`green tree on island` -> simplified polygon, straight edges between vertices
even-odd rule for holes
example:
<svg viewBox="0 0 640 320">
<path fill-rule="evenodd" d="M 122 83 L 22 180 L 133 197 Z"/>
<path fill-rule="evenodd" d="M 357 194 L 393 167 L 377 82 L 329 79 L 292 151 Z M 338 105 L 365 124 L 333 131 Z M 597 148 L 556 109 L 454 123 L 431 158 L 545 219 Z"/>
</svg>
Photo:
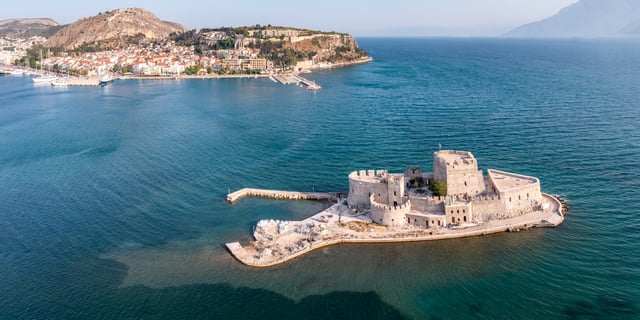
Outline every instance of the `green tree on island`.
<svg viewBox="0 0 640 320">
<path fill-rule="evenodd" d="M 447 185 L 444 181 L 440 180 L 433 180 L 429 186 L 429 190 L 431 190 L 432 191 L 434 196 L 446 196 L 447 194 Z"/>
</svg>

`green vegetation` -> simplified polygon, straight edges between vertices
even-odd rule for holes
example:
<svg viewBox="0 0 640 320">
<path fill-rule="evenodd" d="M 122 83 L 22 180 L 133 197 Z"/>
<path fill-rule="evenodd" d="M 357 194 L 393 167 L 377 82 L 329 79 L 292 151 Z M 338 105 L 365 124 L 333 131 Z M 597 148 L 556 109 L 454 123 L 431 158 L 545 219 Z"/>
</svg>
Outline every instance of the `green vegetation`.
<svg viewBox="0 0 640 320">
<path fill-rule="evenodd" d="M 217 45 L 218 49 L 234 49 L 235 47 L 235 40 L 231 38 L 227 38 L 223 40 L 218 40 Z"/>
<path fill-rule="evenodd" d="M 367 56 L 366 52 L 360 48 L 356 48 L 352 50 L 352 48 L 347 46 L 339 46 L 334 49 L 334 54 L 326 60 L 333 63 L 341 61 L 352 61 Z"/>
<path fill-rule="evenodd" d="M 198 74 L 198 73 L 202 68 L 201 66 L 195 65 L 187 68 L 184 72 L 187 75 L 194 75 Z"/>
<path fill-rule="evenodd" d="M 429 186 L 429 190 L 431 190 L 432 191 L 434 196 L 446 196 L 447 194 L 447 183 L 441 180 L 433 180 Z"/>
</svg>

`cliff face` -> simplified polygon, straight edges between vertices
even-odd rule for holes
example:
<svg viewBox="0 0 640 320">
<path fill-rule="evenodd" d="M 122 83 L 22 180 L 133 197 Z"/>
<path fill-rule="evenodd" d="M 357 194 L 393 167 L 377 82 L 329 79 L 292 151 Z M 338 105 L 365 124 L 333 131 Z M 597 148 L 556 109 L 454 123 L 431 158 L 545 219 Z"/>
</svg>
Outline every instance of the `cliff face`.
<svg viewBox="0 0 640 320">
<path fill-rule="evenodd" d="M 27 18 L 25 19 L 9 19 L 0 21 L 0 36 L 19 37 L 28 37 L 41 35 L 51 28 L 60 25 L 55 21 L 48 18 Z"/>
<path fill-rule="evenodd" d="M 326 62 L 335 63 L 342 63 L 351 61 L 366 57 L 366 53 L 359 47 L 356 41 L 351 35 L 345 34 L 316 34 L 308 36 L 292 38 L 290 42 L 286 42 L 284 47 L 290 47 L 297 51 L 306 53 L 316 63 Z"/>
<path fill-rule="evenodd" d="M 640 1 L 634 0 L 582 0 L 563 9 L 557 14 L 544 20 L 524 25 L 509 32 L 505 36 L 518 37 L 588 37 L 634 35 L 640 35 Z"/>
<path fill-rule="evenodd" d="M 165 38 L 172 32 L 181 32 L 185 30 L 183 26 L 176 23 L 161 21 L 152 13 L 142 9 L 136 8 L 130 8 L 126 9 L 119 9 L 98 14 L 97 16 L 89 17 L 81 19 L 63 28 L 50 37 L 45 46 L 52 47 L 61 47 L 67 49 L 74 49 L 86 43 L 92 43 L 101 41 L 108 43 L 112 46 L 116 47 L 123 44 L 124 39 L 131 37 L 160 38 Z"/>
</svg>

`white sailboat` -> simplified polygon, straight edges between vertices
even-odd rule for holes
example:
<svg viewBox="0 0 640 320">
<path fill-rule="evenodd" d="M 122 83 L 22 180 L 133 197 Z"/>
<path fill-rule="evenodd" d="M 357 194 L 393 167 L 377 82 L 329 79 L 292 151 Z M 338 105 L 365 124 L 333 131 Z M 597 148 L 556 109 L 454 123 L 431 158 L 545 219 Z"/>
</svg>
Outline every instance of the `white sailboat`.
<svg viewBox="0 0 640 320">
<path fill-rule="evenodd" d="M 31 78 L 34 83 L 49 83 L 54 81 L 58 78 L 56 76 L 52 75 L 42 75 L 40 76 L 35 78 Z"/>
<path fill-rule="evenodd" d="M 58 78 L 54 75 L 49 74 L 45 75 L 43 72 L 42 67 L 42 51 L 40 51 L 40 62 L 41 60 L 40 67 L 41 74 L 39 77 L 33 78 L 32 79 L 33 82 L 36 83 L 50 83 L 57 79 Z"/>
</svg>

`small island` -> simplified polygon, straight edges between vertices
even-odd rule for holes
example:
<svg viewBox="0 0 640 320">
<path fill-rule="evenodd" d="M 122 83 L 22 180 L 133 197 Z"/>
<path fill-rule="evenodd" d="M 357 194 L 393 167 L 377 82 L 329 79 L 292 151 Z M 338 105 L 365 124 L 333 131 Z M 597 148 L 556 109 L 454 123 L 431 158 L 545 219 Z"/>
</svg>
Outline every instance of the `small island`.
<svg viewBox="0 0 640 320">
<path fill-rule="evenodd" d="M 246 265 L 257 267 L 268 267 L 286 262 L 318 248 L 341 243 L 374 243 L 436 240 L 485 235 L 494 233 L 517 231 L 534 227 L 555 227 L 563 222 L 567 207 L 561 199 L 541 192 L 538 178 L 488 168 L 486 176 L 478 168 L 476 159 L 471 152 L 443 150 L 434 153 L 433 173 L 423 173 L 420 167 L 407 167 L 404 173 L 393 174 L 385 170 L 367 170 L 355 171 L 349 174 L 349 195 L 334 193 L 311 193 L 250 189 L 242 189 L 227 196 L 228 202 L 234 202 L 244 196 L 255 196 L 282 199 L 335 200 L 336 204 L 302 221 L 260 220 L 254 228 L 254 241 L 244 246 L 237 242 L 225 244 L 232 255 Z"/>
</svg>

